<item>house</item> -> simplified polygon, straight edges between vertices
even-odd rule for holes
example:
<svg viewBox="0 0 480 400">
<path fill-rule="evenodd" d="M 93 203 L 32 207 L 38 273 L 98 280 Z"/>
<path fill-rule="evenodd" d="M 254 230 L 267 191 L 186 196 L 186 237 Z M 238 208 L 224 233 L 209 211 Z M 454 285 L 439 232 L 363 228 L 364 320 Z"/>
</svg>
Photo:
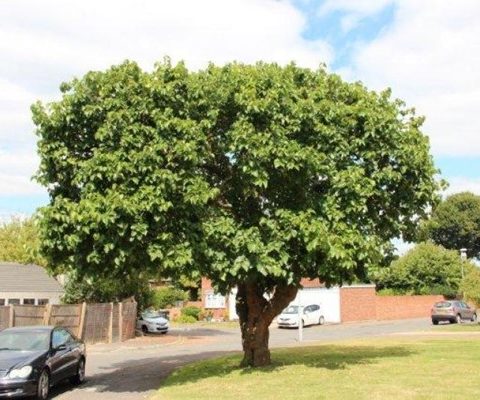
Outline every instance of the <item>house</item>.
<svg viewBox="0 0 480 400">
<path fill-rule="evenodd" d="M 305 278 L 301 280 L 301 287 L 298 292 L 296 298 L 290 303 L 303 305 L 312 304 L 320 304 L 326 322 L 333 323 L 374 320 L 388 320 L 429 317 L 432 304 L 443 299 L 443 296 L 432 295 L 418 296 L 401 295 L 397 296 L 380 296 L 376 294 L 375 284 L 356 284 L 340 286 L 335 286 L 328 288 L 317 279 L 311 280 Z M 228 319 L 233 320 L 238 319 L 235 308 L 236 289 L 234 288 L 228 296 L 223 296 L 215 292 L 210 281 L 202 277 L 202 300 L 203 308 L 210 311 L 215 319 Z"/>
<path fill-rule="evenodd" d="M 52 304 L 59 304 L 60 300 L 64 293 L 64 289 L 57 280 L 47 274 L 44 268 L 32 264 L 26 265 L 14 263 L 0 262 L 0 306 L 12 304 L 37 305 Z"/>
</svg>

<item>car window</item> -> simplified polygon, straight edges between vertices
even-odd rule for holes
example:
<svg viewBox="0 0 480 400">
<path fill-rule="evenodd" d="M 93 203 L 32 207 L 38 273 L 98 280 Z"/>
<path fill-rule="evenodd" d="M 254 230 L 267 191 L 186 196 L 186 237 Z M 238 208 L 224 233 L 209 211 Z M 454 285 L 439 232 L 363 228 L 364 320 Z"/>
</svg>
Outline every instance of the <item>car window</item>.
<svg viewBox="0 0 480 400">
<path fill-rule="evenodd" d="M 316 311 L 320 309 L 321 308 L 317 305 L 312 305 L 311 308 L 312 306 L 312 311 Z"/>
<path fill-rule="evenodd" d="M 73 338 L 69 332 L 64 329 L 55 329 L 52 336 L 52 348 L 56 348 L 62 345 L 68 344 L 72 342 L 73 342 Z"/>
<path fill-rule="evenodd" d="M 439 302 L 435 304 L 435 307 L 438 308 L 447 308 L 451 307 L 452 304 L 450 302 L 442 301 L 444 302 Z"/>
<path fill-rule="evenodd" d="M 0 348 L 9 350 L 28 351 L 33 351 L 48 350 L 50 337 L 49 331 L 7 331 L 9 330 L 0 332 Z"/>
<path fill-rule="evenodd" d="M 299 313 L 298 306 L 290 306 L 288 307 L 281 312 L 284 314 L 297 314 Z"/>
</svg>

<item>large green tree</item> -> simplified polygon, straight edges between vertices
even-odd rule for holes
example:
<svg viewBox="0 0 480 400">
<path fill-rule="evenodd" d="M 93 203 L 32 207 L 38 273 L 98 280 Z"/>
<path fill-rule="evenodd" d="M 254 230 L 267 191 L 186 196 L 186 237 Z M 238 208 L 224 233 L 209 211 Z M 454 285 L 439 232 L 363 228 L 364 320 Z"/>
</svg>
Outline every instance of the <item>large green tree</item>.
<svg viewBox="0 0 480 400">
<path fill-rule="evenodd" d="M 244 353 L 243 365 L 261 366 L 270 363 L 268 327 L 275 316 L 295 297 L 301 277 L 319 278 L 328 285 L 349 282 L 364 275 L 367 267 L 378 259 L 389 239 L 402 235 L 410 239 L 417 224 L 435 200 L 437 185 L 427 138 L 419 131 L 423 120 L 387 91 L 379 93 L 367 90 L 362 84 L 345 82 L 321 68 L 313 71 L 292 65 L 283 67 L 273 64 L 210 66 L 204 70 L 190 73 L 183 64 L 171 65 L 167 59 L 148 74 L 129 61 L 104 72 L 91 72 L 62 86 L 62 100 L 48 105 L 37 104 L 33 107 L 41 164 L 37 179 L 50 190 L 51 204 L 42 210 L 43 251 L 50 262 L 86 275 L 127 277 L 145 270 L 167 276 L 204 276 L 210 278 L 220 292 L 238 286 L 236 306 L 240 320 Z"/>
<path fill-rule="evenodd" d="M 463 192 L 449 196 L 436 207 L 430 219 L 426 221 L 421 230 L 421 239 L 429 239 L 446 248 L 458 251 L 463 248 L 466 248 L 468 257 L 473 257 L 478 258 L 480 255 L 480 196 L 474 194 L 469 192 Z"/>
</svg>

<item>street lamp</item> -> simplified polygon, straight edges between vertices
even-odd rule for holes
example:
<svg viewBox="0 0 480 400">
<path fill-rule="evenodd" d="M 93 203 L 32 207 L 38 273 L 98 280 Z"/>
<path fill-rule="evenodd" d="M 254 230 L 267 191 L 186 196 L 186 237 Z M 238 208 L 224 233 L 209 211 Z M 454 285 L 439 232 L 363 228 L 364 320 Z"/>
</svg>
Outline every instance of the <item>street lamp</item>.
<svg viewBox="0 0 480 400">
<path fill-rule="evenodd" d="M 465 248 L 461 248 L 460 251 L 460 256 L 462 260 L 461 267 L 462 279 L 464 276 L 464 272 L 463 261 L 467 260 L 467 249 Z"/>
</svg>

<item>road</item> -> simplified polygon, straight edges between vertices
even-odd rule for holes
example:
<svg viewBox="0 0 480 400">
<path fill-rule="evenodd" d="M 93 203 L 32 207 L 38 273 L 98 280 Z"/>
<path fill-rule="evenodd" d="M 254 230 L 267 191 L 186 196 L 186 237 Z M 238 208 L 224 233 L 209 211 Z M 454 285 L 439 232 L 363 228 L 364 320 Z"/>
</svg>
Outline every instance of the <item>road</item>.
<svg viewBox="0 0 480 400">
<path fill-rule="evenodd" d="M 88 348 L 87 373 L 87 382 L 76 388 L 66 383 L 52 389 L 51 398 L 58 400 L 136 400 L 148 398 L 152 392 L 160 387 L 162 380 L 178 367 L 196 361 L 216 357 L 241 350 L 240 334 L 237 329 L 184 329 L 172 329 L 166 337 L 150 338 L 148 344 L 139 339 L 116 345 L 93 345 Z M 398 321 L 357 323 L 306 327 L 303 334 L 304 344 L 387 335 L 391 334 L 422 331 L 431 329 L 429 318 Z M 270 347 L 299 346 L 297 330 L 279 329 L 272 327 L 270 331 Z"/>
</svg>

